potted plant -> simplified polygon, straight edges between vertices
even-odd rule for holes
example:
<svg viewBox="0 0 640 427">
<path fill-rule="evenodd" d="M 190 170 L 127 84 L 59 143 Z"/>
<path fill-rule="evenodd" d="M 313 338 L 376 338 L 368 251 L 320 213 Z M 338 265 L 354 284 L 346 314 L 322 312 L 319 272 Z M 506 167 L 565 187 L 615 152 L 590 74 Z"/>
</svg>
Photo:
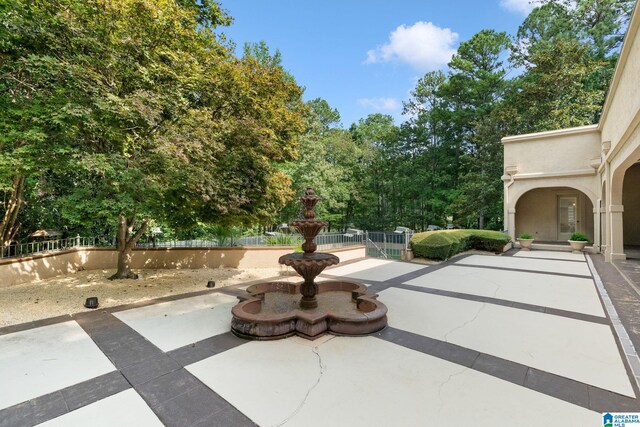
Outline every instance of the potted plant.
<svg viewBox="0 0 640 427">
<path fill-rule="evenodd" d="M 587 236 L 579 232 L 574 232 L 570 237 L 569 242 L 573 250 L 573 253 L 581 253 L 585 247 L 590 241 Z"/>
<path fill-rule="evenodd" d="M 517 240 L 520 244 L 522 250 L 529 251 L 530 251 L 532 244 L 534 240 L 533 236 L 527 233 L 522 233 Z"/>
</svg>

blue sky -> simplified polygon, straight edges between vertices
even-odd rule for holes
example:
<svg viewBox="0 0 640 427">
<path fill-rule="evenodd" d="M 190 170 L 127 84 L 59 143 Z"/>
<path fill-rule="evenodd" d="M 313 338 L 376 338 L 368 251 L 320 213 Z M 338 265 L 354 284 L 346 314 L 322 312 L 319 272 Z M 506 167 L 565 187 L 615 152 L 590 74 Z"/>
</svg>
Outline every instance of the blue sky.
<svg viewBox="0 0 640 427">
<path fill-rule="evenodd" d="M 237 44 L 239 54 L 245 42 L 265 41 L 272 50 L 279 49 L 282 55 L 283 65 L 305 89 L 304 100 L 320 97 L 327 100 L 331 106 L 338 109 L 345 127 L 369 114 L 378 112 L 393 115 L 397 123 L 401 122 L 402 101 L 406 101 L 417 80 L 427 71 L 446 68 L 446 64 L 460 43 L 482 29 L 489 28 L 514 34 L 526 15 L 533 7 L 528 0 L 394 0 L 319 0 L 315 1 L 295 0 L 221 0 L 222 7 L 234 18 L 233 25 L 220 30 Z"/>
</svg>

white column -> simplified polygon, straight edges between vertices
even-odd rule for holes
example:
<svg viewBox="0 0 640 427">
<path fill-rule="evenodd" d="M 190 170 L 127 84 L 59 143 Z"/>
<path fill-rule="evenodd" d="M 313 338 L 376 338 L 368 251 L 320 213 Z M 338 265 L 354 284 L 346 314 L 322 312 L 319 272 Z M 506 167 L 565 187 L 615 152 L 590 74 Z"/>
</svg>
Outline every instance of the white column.
<svg viewBox="0 0 640 427">
<path fill-rule="evenodd" d="M 600 220 L 600 210 L 601 200 L 599 198 L 596 202 L 598 206 L 593 208 L 594 222 L 594 241 L 593 245 L 596 252 L 600 252 L 600 225 L 601 227 Z"/>
<path fill-rule="evenodd" d="M 608 227 L 610 231 L 610 239 L 607 248 L 607 255 L 608 253 L 607 261 L 622 260 L 626 259 L 626 256 L 624 252 L 623 241 L 623 212 L 624 210 L 623 205 L 610 205 L 609 208 L 607 218 Z"/>
<path fill-rule="evenodd" d="M 514 208 L 509 208 L 508 211 L 508 232 L 512 240 L 515 242 L 516 237 L 515 232 L 515 217 L 516 209 Z"/>
</svg>

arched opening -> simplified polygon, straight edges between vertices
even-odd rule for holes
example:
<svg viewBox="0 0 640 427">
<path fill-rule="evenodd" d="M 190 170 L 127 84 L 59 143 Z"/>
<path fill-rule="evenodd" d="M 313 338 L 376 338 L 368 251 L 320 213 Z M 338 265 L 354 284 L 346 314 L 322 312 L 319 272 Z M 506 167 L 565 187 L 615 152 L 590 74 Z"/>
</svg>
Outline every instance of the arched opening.
<svg viewBox="0 0 640 427">
<path fill-rule="evenodd" d="M 622 195 L 622 203 L 624 210 L 622 215 L 623 221 L 623 231 L 624 251 L 628 259 L 640 259 L 640 167 L 640 163 L 636 163 L 627 169 L 624 176 Z"/>
<path fill-rule="evenodd" d="M 568 187 L 550 187 L 548 188 L 538 188 L 528 191 L 519 198 L 516 205 L 515 222 L 515 236 L 525 233 L 531 234 L 538 242 L 566 242 L 574 231 L 586 234 L 593 242 L 594 234 L 594 225 L 593 204 L 589 197 L 579 190 Z"/>
</svg>

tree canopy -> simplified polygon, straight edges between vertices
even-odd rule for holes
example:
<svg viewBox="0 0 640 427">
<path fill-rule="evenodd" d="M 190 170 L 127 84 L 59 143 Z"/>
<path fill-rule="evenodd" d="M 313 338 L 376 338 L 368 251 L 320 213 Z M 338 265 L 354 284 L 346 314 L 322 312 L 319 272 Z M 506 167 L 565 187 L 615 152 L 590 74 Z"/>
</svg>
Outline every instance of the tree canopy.
<svg viewBox="0 0 640 427">
<path fill-rule="evenodd" d="M 344 127 L 338 110 L 321 97 L 303 103 L 303 90 L 282 64 L 282 54 L 262 42 L 248 43 L 237 56 L 234 43 L 219 32 L 221 26 L 232 25 L 233 19 L 214 0 L 4 0 L 0 5 L 0 118 L 0 244 L 18 240 L 37 228 L 54 228 L 111 239 L 117 235 L 123 257 L 151 222 L 177 234 L 196 235 L 217 226 L 265 227 L 287 221 L 299 214 L 295 196 L 310 184 L 324 200 L 317 213 L 337 231 L 347 228 L 388 229 L 400 225 L 418 229 L 451 222 L 466 226 L 502 229 L 502 136 L 589 124 L 598 120 L 633 4 L 632 0 L 545 0 L 530 13 L 514 36 L 486 28 L 461 43 L 446 70 L 429 72 L 420 78 L 404 104 L 405 122 L 398 124 L 389 116 L 376 113 Z"/>
</svg>

